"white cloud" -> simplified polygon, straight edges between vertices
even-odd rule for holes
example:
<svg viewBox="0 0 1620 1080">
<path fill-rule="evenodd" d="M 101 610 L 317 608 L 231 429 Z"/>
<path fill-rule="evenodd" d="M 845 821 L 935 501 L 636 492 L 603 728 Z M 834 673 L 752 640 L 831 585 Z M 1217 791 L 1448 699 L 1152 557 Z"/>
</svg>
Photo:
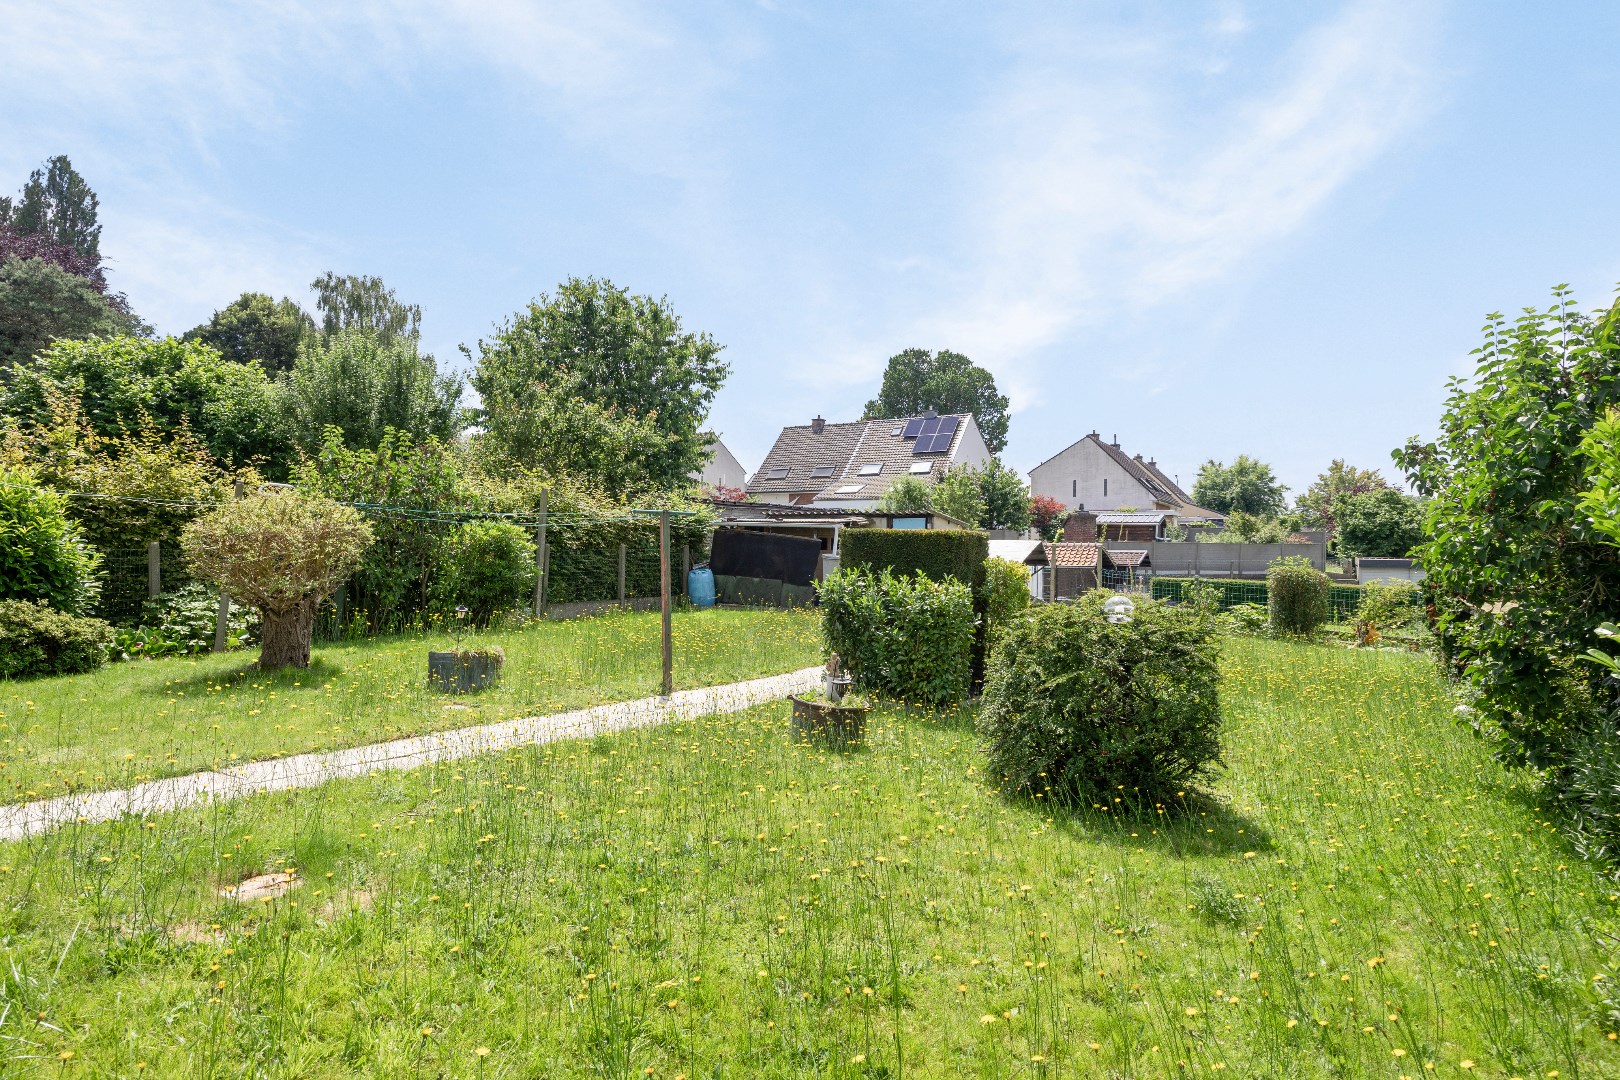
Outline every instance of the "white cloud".
<svg viewBox="0 0 1620 1080">
<path fill-rule="evenodd" d="M 966 130 L 956 168 L 960 177 L 951 272 L 936 271 L 929 294 L 945 301 L 921 302 L 876 337 L 828 350 L 836 359 L 817 375 L 851 381 L 872 379 L 890 340 L 944 341 L 992 367 L 1017 408 L 1030 402 L 1043 382 L 1039 353 L 1105 318 L 1115 325 L 1233 274 L 1309 223 L 1334 195 L 1426 114 L 1433 80 L 1424 63 L 1432 44 L 1432 13 L 1420 4 L 1357 2 L 1295 43 L 1276 74 L 1238 100 L 1185 90 L 1189 71 L 1208 77 L 1202 57 L 1210 38 L 1229 39 L 1248 30 L 1240 9 L 1228 7 L 1202 38 L 1180 47 L 1166 40 L 1018 39 L 1016 59 Z"/>
</svg>

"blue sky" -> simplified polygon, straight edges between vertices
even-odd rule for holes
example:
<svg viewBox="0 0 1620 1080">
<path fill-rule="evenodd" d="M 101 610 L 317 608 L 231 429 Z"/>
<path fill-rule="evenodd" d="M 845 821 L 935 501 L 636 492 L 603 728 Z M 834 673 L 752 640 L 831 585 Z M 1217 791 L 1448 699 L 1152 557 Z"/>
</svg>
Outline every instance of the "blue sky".
<svg viewBox="0 0 1620 1080">
<path fill-rule="evenodd" d="M 1297 493 L 1335 456 L 1390 472 L 1389 449 L 1434 427 L 1449 377 L 1466 371 L 1485 312 L 1546 302 L 1550 285 L 1569 281 L 1588 308 L 1608 301 L 1620 276 L 1619 4 L 1487 2 L 918 4 L 407 1 L 222 5 L 6 0 L 0 25 L 0 189 L 14 190 L 47 155 L 67 152 L 99 194 L 113 281 L 162 332 L 182 332 L 248 288 L 308 300 L 307 283 L 324 270 L 378 275 L 424 309 L 424 337 L 443 362 L 568 274 L 594 274 L 670 299 L 688 326 L 714 334 L 735 370 L 710 419 L 747 466 L 756 466 L 782 424 L 858 417 L 891 353 L 911 345 L 962 350 L 990 369 L 1015 402 L 1007 462 L 1024 471 L 1095 427 L 1190 481 L 1200 461 L 1249 453 L 1271 462 Z"/>
</svg>

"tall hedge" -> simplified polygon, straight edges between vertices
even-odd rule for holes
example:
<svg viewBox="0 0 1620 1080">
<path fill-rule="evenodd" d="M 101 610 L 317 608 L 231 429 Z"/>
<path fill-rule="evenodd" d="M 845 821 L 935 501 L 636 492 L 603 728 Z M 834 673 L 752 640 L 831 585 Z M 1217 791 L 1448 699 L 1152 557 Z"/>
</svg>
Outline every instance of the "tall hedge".
<svg viewBox="0 0 1620 1080">
<path fill-rule="evenodd" d="M 920 573 L 935 581 L 956 580 L 968 584 L 977 594 L 983 581 L 984 564 L 988 557 L 988 535 L 982 532 L 963 530 L 906 530 L 861 528 L 846 530 L 841 537 L 841 566 L 872 571 L 888 570 L 897 575 Z"/>
</svg>

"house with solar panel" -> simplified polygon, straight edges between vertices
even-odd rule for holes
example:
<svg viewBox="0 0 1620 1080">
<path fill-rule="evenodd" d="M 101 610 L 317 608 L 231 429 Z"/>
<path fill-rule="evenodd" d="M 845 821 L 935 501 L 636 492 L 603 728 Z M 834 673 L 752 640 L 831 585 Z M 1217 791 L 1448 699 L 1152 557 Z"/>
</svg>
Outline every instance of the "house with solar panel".
<svg viewBox="0 0 1620 1080">
<path fill-rule="evenodd" d="M 756 502 L 857 511 L 870 510 L 894 483 L 906 475 L 934 484 L 951 468 L 964 465 L 983 466 L 993 459 L 972 414 L 926 415 L 831 424 L 818 416 L 806 425 L 786 426 L 745 489 Z"/>
<path fill-rule="evenodd" d="M 1075 512 L 1087 512 L 1086 523 L 1110 539 L 1152 540 L 1163 539 L 1165 529 L 1176 524 L 1195 526 L 1224 524 L 1224 515 L 1196 505 L 1188 494 L 1150 458 L 1124 453 L 1116 435 L 1106 443 L 1095 430 L 1029 471 L 1031 494 L 1053 497 Z M 1097 539 L 1095 532 L 1085 540 Z"/>
</svg>

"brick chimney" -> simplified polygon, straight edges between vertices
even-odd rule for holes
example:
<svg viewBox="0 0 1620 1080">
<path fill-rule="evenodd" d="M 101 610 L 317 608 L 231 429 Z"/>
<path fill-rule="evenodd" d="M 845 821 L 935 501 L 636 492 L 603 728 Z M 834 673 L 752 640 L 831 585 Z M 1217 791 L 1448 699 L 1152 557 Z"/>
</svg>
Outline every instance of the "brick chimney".
<svg viewBox="0 0 1620 1080">
<path fill-rule="evenodd" d="M 1063 542 L 1095 542 L 1097 538 L 1097 513 L 1081 510 L 1075 510 L 1070 513 L 1064 522 L 1062 538 Z"/>
<path fill-rule="evenodd" d="M 823 433 L 825 426 L 825 421 L 822 416 L 818 415 L 811 422 L 812 433 L 819 434 Z"/>
</svg>

